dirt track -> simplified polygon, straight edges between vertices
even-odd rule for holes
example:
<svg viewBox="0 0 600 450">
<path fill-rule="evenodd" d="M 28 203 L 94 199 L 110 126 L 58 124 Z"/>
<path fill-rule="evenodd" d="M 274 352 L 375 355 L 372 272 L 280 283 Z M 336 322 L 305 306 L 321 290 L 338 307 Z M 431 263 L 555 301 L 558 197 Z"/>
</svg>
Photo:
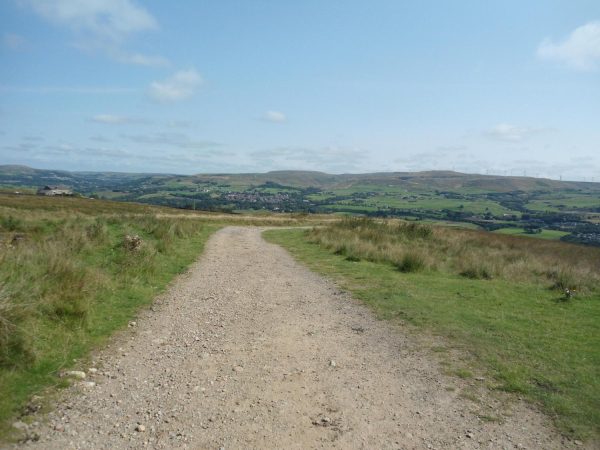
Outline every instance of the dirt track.
<svg viewBox="0 0 600 450">
<path fill-rule="evenodd" d="M 100 372 L 87 378 L 98 385 L 83 390 L 83 395 L 68 393 L 65 400 L 37 430 L 42 438 L 36 443 L 25 444 L 41 448 L 106 448 L 291 449 L 328 448 L 348 449 L 495 448 L 584 448 L 562 440 L 544 416 L 522 402 L 515 402 L 509 410 L 496 411 L 500 402 L 490 396 L 479 405 L 459 395 L 469 382 L 441 374 L 439 362 L 410 339 L 379 321 L 365 308 L 337 292 L 336 287 L 299 265 L 280 247 L 266 243 L 257 228 L 228 227 L 216 233 L 207 246 L 205 254 L 156 304 L 153 311 L 142 313 L 136 325 L 118 337 L 108 349 L 94 356 Z M 483 421 L 478 417 L 483 409 L 492 415 L 505 414 L 505 423 Z"/>
</svg>

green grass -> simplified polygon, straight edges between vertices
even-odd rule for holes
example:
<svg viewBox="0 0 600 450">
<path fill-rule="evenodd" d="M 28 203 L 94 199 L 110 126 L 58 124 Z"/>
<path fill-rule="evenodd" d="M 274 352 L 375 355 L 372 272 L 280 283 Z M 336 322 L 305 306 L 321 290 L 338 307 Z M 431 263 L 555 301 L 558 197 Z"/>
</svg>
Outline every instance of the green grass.
<svg viewBox="0 0 600 450">
<path fill-rule="evenodd" d="M 449 342 L 449 347 L 460 347 L 472 354 L 475 365 L 485 367 L 492 388 L 516 393 L 542 403 L 543 409 L 564 432 L 585 438 L 600 435 L 600 299 L 596 290 L 566 302 L 558 291 L 549 289 L 548 285 L 529 278 L 516 282 L 495 278 L 491 280 L 465 278 L 456 273 L 437 270 L 402 273 L 389 262 L 348 261 L 346 257 L 309 240 L 314 240 L 314 232 L 303 230 L 271 230 L 264 233 L 266 240 L 283 246 L 298 260 L 313 270 L 334 280 L 375 311 L 379 318 L 406 323 L 415 332 L 441 336 Z M 470 377 L 471 367 L 467 364 L 454 372 L 460 376 Z M 469 233 L 456 230 L 443 230 L 447 233 Z"/>
<path fill-rule="evenodd" d="M 335 212 L 330 214 L 333 214 L 331 215 L 350 217 L 361 217 L 365 214 L 358 213 L 346 212 Z"/>
<path fill-rule="evenodd" d="M 0 432 L 6 436 L 9 421 L 25 412 L 25 404 L 32 395 L 48 387 L 60 385 L 59 372 L 78 365 L 74 360 L 85 359 L 91 349 L 101 346 L 114 330 L 124 327 L 140 309 L 150 304 L 157 293 L 164 291 L 168 283 L 200 255 L 207 240 L 218 227 L 207 225 L 185 218 L 158 218 L 154 215 L 87 218 L 76 217 L 74 213 L 72 218 L 45 220 L 0 217 L 1 237 L 11 239 L 6 230 L 26 233 L 26 239 L 12 248 L 7 247 L 9 240 L 4 239 L 0 261 Z M 138 251 L 127 250 L 123 244 L 125 235 L 139 235 L 144 242 Z"/>
<path fill-rule="evenodd" d="M 365 206 L 351 205 L 333 204 L 329 204 L 331 205 L 325 205 L 324 207 L 328 209 L 335 210 L 349 210 L 370 211 L 377 211 L 376 207 Z"/>
<path fill-rule="evenodd" d="M 418 223 L 429 225 L 439 226 L 451 228 L 459 228 L 479 230 L 482 228 L 475 224 L 467 222 L 457 222 L 441 220 L 422 220 Z"/>
<path fill-rule="evenodd" d="M 529 234 L 525 232 L 523 228 L 503 228 L 494 231 L 494 233 L 509 235 L 523 236 L 528 237 L 553 240 L 558 240 L 562 237 L 571 233 L 565 232 L 558 230 L 548 230 L 544 229 L 541 233 L 537 234 Z"/>
</svg>

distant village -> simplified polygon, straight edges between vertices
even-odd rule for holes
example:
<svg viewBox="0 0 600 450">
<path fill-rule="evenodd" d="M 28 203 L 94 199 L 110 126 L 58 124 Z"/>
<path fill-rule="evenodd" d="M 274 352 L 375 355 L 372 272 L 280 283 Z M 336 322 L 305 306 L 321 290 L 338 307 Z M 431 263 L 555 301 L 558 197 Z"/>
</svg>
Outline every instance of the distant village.
<svg viewBox="0 0 600 450">
<path fill-rule="evenodd" d="M 238 201 L 254 203 L 260 202 L 265 203 L 280 203 L 284 201 L 289 200 L 290 196 L 289 194 L 263 194 L 251 192 L 242 192 L 238 193 L 229 193 L 224 196 L 227 200 L 234 201 Z"/>
</svg>

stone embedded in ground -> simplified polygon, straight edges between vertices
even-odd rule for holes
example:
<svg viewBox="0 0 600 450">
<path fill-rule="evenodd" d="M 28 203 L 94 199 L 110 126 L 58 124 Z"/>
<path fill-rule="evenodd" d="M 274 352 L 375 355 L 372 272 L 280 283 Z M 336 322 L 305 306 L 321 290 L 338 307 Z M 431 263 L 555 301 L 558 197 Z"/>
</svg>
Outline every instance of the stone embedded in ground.
<svg viewBox="0 0 600 450">
<path fill-rule="evenodd" d="M 146 429 L 146 427 L 145 426 L 140 424 L 136 427 L 136 431 L 140 432 L 144 432 Z"/>
<path fill-rule="evenodd" d="M 67 371 L 66 373 L 65 371 L 65 376 L 71 376 L 77 379 L 82 380 L 86 379 L 86 375 L 85 372 L 81 371 Z"/>
<path fill-rule="evenodd" d="M 12 423 L 12 427 L 19 430 L 24 430 L 28 428 L 27 424 L 23 422 L 19 421 Z"/>
<path fill-rule="evenodd" d="M 82 387 L 87 388 L 92 388 L 96 386 L 96 383 L 94 382 L 88 381 L 86 382 L 82 382 L 81 385 Z"/>
</svg>

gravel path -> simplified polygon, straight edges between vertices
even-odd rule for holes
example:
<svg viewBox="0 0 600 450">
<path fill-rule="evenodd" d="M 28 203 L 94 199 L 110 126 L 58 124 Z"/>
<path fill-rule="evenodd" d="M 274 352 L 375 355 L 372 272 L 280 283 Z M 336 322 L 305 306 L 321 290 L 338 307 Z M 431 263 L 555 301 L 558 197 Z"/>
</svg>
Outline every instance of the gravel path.
<svg viewBox="0 0 600 450">
<path fill-rule="evenodd" d="M 207 245 L 205 253 L 156 303 L 153 309 L 140 315 L 135 325 L 112 340 L 111 347 L 94 356 L 99 371 L 67 391 L 57 409 L 29 431 L 42 437 L 24 445 L 46 449 L 85 448 L 310 449 L 315 448 L 359 449 L 486 448 L 584 448 L 561 438 L 543 415 L 521 402 L 510 403 L 510 411 L 497 411 L 503 400 L 489 396 L 479 404 L 460 396 L 461 391 L 469 387 L 469 382 L 441 374 L 439 361 L 411 339 L 374 318 L 370 311 L 338 292 L 335 286 L 296 263 L 282 248 L 265 242 L 257 228 L 229 227 L 218 231 Z M 504 415 L 505 423 L 481 421 L 482 410 L 492 415 Z M 84 387 L 91 380 L 96 386 Z"/>
</svg>

